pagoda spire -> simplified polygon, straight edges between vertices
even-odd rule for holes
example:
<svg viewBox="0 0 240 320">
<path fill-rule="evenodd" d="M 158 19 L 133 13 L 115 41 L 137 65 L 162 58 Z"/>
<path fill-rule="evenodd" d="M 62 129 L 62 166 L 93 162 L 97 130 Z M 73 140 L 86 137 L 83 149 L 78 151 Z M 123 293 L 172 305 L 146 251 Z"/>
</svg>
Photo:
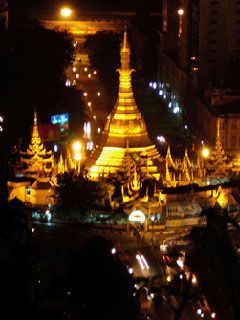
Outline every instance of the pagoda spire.
<svg viewBox="0 0 240 320">
<path fill-rule="evenodd" d="M 232 164 L 227 162 L 227 155 L 226 155 L 222 146 L 220 130 L 220 118 L 218 118 L 217 121 L 217 126 L 215 148 L 211 155 L 211 159 L 208 163 L 208 166 L 212 172 L 212 175 L 218 176 L 222 176 L 226 175 L 227 170 L 231 169 Z"/>
<path fill-rule="evenodd" d="M 173 159 L 172 158 L 170 149 L 170 145 L 169 144 L 167 148 L 166 159 L 165 157 L 167 164 L 168 162 L 168 165 L 172 166 L 176 171 L 177 167 Z"/>
<path fill-rule="evenodd" d="M 182 164 L 182 172 L 184 176 L 187 181 L 191 181 L 191 177 L 190 172 L 192 165 L 188 156 L 187 148 L 186 147 L 185 152 Z"/>
<path fill-rule="evenodd" d="M 27 152 L 30 156 L 31 153 L 32 155 L 37 154 L 45 155 L 46 154 L 46 150 L 43 145 L 39 134 L 37 123 L 37 112 L 35 109 L 34 114 L 34 121 L 32 135 L 31 139 L 31 143 L 29 145 L 29 149 L 28 147 Z"/>
<path fill-rule="evenodd" d="M 216 140 L 215 147 L 214 151 L 213 151 L 211 156 L 211 160 L 213 160 L 218 163 L 222 162 L 227 160 L 227 156 L 226 156 L 222 146 L 220 131 L 220 120 L 218 117 L 217 121 L 217 125 Z"/>
<path fill-rule="evenodd" d="M 131 52 L 126 30 L 124 30 L 123 39 L 120 48 L 120 68 L 116 70 L 119 74 L 119 90 L 117 99 L 114 107 L 107 119 L 106 124 L 97 147 L 94 151 L 91 158 L 93 165 L 90 170 L 90 174 L 97 176 L 100 172 L 106 175 L 109 170 L 113 173 L 118 171 L 122 166 L 123 160 L 126 154 L 133 155 L 136 161 L 140 161 L 141 154 L 146 153 L 151 165 L 153 165 L 151 160 L 161 158 L 154 144 L 150 141 L 145 123 L 135 101 L 131 81 L 131 75 L 134 70 L 130 68 L 130 58 Z M 150 170 L 156 172 L 156 167 Z"/>
<path fill-rule="evenodd" d="M 34 112 L 33 127 L 32 131 L 31 142 L 30 142 L 26 152 L 20 151 L 21 157 L 21 161 L 22 163 L 26 163 L 28 165 L 28 169 L 25 171 L 31 171 L 39 175 L 41 172 L 50 173 L 53 167 L 54 160 L 52 151 L 47 151 L 42 142 L 39 134 L 37 122 L 37 114 L 36 109 Z"/>
</svg>

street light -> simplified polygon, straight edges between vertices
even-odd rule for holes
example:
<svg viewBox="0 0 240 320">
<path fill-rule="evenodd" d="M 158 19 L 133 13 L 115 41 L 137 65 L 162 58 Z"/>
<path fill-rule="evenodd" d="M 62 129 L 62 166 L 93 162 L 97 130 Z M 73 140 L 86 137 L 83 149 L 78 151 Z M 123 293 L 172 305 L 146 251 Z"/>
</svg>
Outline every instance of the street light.
<svg viewBox="0 0 240 320">
<path fill-rule="evenodd" d="M 183 18 L 184 10 L 181 8 L 178 9 L 179 21 L 179 32 L 178 36 L 181 37 L 183 29 Z"/>
<path fill-rule="evenodd" d="M 178 11 L 178 15 L 181 16 L 184 14 L 184 10 L 181 8 L 179 8 Z"/>
<path fill-rule="evenodd" d="M 75 152 L 79 152 L 82 148 L 82 145 L 80 141 L 75 141 L 72 146 L 72 147 Z"/>
<path fill-rule="evenodd" d="M 82 145 L 80 141 L 76 141 L 72 144 L 72 148 L 74 153 L 73 157 L 75 161 L 75 165 L 78 173 L 80 172 L 80 162 L 82 158 Z"/>
<path fill-rule="evenodd" d="M 202 155 L 205 159 L 209 157 L 210 152 L 208 148 L 204 147 L 202 150 Z"/>
<path fill-rule="evenodd" d="M 210 154 L 210 150 L 204 146 L 203 140 L 202 143 L 203 146 L 200 152 L 202 157 L 202 175 L 205 179 L 206 175 L 207 159 L 208 159 Z"/>
<path fill-rule="evenodd" d="M 60 11 L 61 16 L 65 18 L 69 18 L 72 14 L 72 9 L 68 7 L 63 7 Z"/>
</svg>

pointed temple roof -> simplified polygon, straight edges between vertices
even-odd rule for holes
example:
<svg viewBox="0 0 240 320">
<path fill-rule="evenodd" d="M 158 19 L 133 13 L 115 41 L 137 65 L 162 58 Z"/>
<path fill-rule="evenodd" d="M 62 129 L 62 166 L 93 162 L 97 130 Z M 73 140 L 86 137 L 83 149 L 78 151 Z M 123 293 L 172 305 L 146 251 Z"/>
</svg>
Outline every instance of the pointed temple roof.
<svg viewBox="0 0 240 320">
<path fill-rule="evenodd" d="M 232 164 L 228 162 L 227 156 L 226 155 L 222 146 L 220 131 L 220 120 L 218 117 L 217 122 L 217 131 L 215 147 L 214 151 L 212 152 L 210 161 L 208 161 L 208 168 L 211 169 L 212 173 L 213 176 L 217 176 L 220 177 L 225 175 L 227 170 L 231 169 Z"/>
<path fill-rule="evenodd" d="M 102 172 L 116 172 L 121 166 L 125 153 L 138 155 L 145 154 L 146 157 L 151 160 L 160 156 L 155 146 L 151 142 L 148 135 L 144 119 L 139 111 L 134 98 L 131 82 L 131 75 L 134 70 L 130 68 L 130 55 L 131 53 L 126 31 L 124 33 L 120 51 L 121 61 L 120 68 L 117 70 L 119 74 L 119 91 L 117 100 L 114 108 L 108 117 L 98 147 L 93 154 L 93 159 L 95 163 L 95 166 L 91 168 L 91 172 L 101 173 Z"/>
<path fill-rule="evenodd" d="M 34 115 L 34 123 L 32 133 L 31 141 L 28 148 L 26 152 L 20 151 L 21 157 L 21 162 L 27 164 L 28 168 L 26 171 L 40 173 L 44 171 L 44 172 L 48 173 L 51 171 L 53 164 L 53 155 L 51 150 L 47 152 L 46 149 L 43 144 L 39 135 L 37 123 L 37 113 L 35 110 Z"/>
</svg>

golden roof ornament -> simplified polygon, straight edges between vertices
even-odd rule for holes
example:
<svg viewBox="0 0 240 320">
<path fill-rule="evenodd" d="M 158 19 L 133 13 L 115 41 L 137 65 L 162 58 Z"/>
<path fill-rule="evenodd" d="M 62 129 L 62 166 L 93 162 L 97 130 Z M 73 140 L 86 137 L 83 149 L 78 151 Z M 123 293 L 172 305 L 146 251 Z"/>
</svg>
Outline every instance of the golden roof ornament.
<svg viewBox="0 0 240 320">
<path fill-rule="evenodd" d="M 48 174 L 50 174 L 53 167 L 54 160 L 53 158 L 53 154 L 51 150 L 47 152 L 46 149 L 43 144 L 40 137 L 37 124 L 37 113 L 38 112 L 34 111 L 34 117 L 32 134 L 31 138 L 31 142 L 30 142 L 26 152 L 20 151 L 21 157 L 20 161 L 23 163 L 27 164 L 28 168 L 26 171 L 31 172 L 31 171 L 38 175 L 44 172 Z"/>
</svg>

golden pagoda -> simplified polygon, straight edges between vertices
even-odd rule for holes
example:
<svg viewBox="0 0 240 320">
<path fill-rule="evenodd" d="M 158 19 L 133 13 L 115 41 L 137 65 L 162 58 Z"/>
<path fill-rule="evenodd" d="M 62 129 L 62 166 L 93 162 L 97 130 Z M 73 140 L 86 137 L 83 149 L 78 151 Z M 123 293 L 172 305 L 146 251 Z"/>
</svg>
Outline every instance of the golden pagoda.
<svg viewBox="0 0 240 320">
<path fill-rule="evenodd" d="M 49 175 L 52 171 L 54 162 L 53 154 L 52 150 L 47 151 L 43 144 L 39 135 L 37 123 L 37 113 L 35 110 L 34 115 L 34 122 L 32 134 L 31 141 L 28 148 L 26 152 L 20 151 L 21 159 L 21 164 L 25 164 L 26 168 L 22 171 L 25 175 L 34 177 L 45 176 Z"/>
<path fill-rule="evenodd" d="M 134 98 L 131 82 L 131 75 L 134 70 L 130 68 L 130 55 L 131 53 L 126 31 L 125 30 L 120 50 L 121 62 L 120 68 L 117 70 L 119 74 L 119 91 L 117 100 L 114 108 L 107 118 L 107 121 L 101 137 L 97 147 L 94 151 L 91 158 L 93 166 L 91 167 L 89 172 L 91 177 L 105 176 L 117 172 L 122 166 L 123 160 L 126 154 L 130 155 L 139 163 L 141 163 L 141 159 L 145 159 L 144 167 L 142 165 L 142 173 L 145 169 L 145 173 L 156 173 L 157 169 L 153 164 L 154 159 L 161 158 L 156 148 L 149 139 L 144 119 L 139 111 Z"/>
<path fill-rule="evenodd" d="M 228 161 L 227 155 L 226 155 L 222 146 L 220 131 L 220 120 L 218 117 L 217 122 L 217 132 L 216 137 L 215 148 L 211 155 L 210 159 L 207 163 L 207 168 L 210 172 L 210 176 L 219 178 L 224 177 L 226 177 L 228 172 L 232 169 L 232 163 Z"/>
</svg>

